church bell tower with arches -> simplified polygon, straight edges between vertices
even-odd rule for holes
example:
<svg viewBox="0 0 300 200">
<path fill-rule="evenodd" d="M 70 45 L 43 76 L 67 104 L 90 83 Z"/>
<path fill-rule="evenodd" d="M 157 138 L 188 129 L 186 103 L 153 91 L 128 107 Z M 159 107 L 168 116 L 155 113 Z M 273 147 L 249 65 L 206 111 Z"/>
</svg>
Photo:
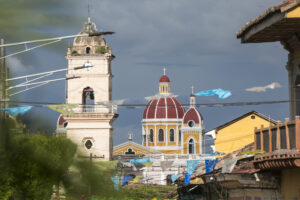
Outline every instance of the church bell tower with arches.
<svg viewBox="0 0 300 200">
<path fill-rule="evenodd" d="M 72 47 L 68 47 L 68 51 L 66 55 L 68 62 L 68 69 L 66 85 L 66 105 L 73 108 L 63 116 L 68 123 L 66 136 L 78 145 L 79 152 L 88 155 L 92 154 L 93 157 L 102 157 L 101 160 L 111 160 L 113 147 L 113 122 L 117 117 L 117 107 L 112 102 L 112 80 L 113 76 L 111 70 L 111 62 L 114 57 L 111 52 L 111 47 L 107 45 L 101 33 L 100 35 L 95 25 L 88 17 L 88 22 L 84 24 L 83 30 L 78 34 L 86 34 L 89 36 L 79 36 L 75 38 Z"/>
</svg>

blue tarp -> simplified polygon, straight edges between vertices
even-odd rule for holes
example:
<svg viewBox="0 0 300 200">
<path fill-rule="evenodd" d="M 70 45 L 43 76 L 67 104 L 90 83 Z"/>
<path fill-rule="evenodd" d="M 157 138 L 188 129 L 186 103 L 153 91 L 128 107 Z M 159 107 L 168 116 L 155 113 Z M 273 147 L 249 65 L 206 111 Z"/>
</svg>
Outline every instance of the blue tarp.
<svg viewBox="0 0 300 200">
<path fill-rule="evenodd" d="M 185 185 L 188 185 L 190 182 L 191 175 L 190 174 L 186 172 L 185 174 L 185 178 L 184 181 Z"/>
<path fill-rule="evenodd" d="M 4 108 L 0 108 L 0 110 L 1 110 L 13 116 L 17 116 L 19 114 L 23 115 L 25 113 L 31 109 L 33 107 L 31 106 L 28 106 L 24 107 L 20 107 Z"/>
<path fill-rule="evenodd" d="M 128 185 L 128 180 L 132 178 L 132 176 L 124 176 L 122 182 L 122 186 L 127 185 Z"/>
<path fill-rule="evenodd" d="M 119 186 L 120 178 L 119 176 L 112 176 L 111 179 L 114 185 L 114 188 L 117 190 L 119 190 Z"/>
<path fill-rule="evenodd" d="M 219 88 L 217 89 L 204 91 L 200 91 L 200 92 L 194 94 L 194 95 L 199 96 L 211 96 L 216 95 L 220 98 L 223 99 L 227 98 L 232 95 L 230 91 L 226 90 L 224 90 Z"/>
<path fill-rule="evenodd" d="M 153 158 L 145 158 L 141 159 L 131 159 L 130 162 L 132 164 L 144 163 L 148 163 L 153 162 Z"/>
<path fill-rule="evenodd" d="M 173 183 L 174 182 L 178 179 L 179 175 L 180 174 L 175 174 L 171 175 L 171 179 Z"/>
<path fill-rule="evenodd" d="M 216 165 L 218 161 L 218 159 L 214 159 L 216 160 L 205 160 L 205 164 L 206 172 L 207 174 L 212 172 Z"/>
<path fill-rule="evenodd" d="M 187 172 L 191 175 L 192 175 L 199 161 L 200 160 L 187 160 Z"/>
</svg>

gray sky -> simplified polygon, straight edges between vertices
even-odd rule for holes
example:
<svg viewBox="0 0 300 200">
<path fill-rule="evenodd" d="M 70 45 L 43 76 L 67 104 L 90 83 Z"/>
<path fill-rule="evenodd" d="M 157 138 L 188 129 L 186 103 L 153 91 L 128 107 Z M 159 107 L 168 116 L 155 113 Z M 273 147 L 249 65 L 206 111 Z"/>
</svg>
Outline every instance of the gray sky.
<svg viewBox="0 0 300 200">
<path fill-rule="evenodd" d="M 219 88 L 231 90 L 232 96 L 225 100 L 220 100 L 215 97 L 197 97 L 197 103 L 279 100 L 288 99 L 287 72 L 284 67 L 287 61 L 287 53 L 279 43 L 249 44 L 241 44 L 234 34 L 248 21 L 254 18 L 271 6 L 281 2 L 277 0 L 270 0 L 266 1 L 256 0 L 247 1 L 235 0 L 190 0 L 186 1 L 176 0 L 90 0 L 91 8 L 91 18 L 96 23 L 98 28 L 116 32 L 115 36 L 107 36 L 106 40 L 112 47 L 113 52 L 116 57 L 112 64 L 113 77 L 113 99 L 128 99 L 127 104 L 134 103 L 147 103 L 143 98 L 158 93 L 158 81 L 162 73 L 162 68 L 166 66 L 168 75 L 171 81 L 171 91 L 179 96 L 178 98 L 183 104 L 187 104 L 192 84 L 197 91 Z M 57 69 L 66 66 L 65 54 L 68 41 L 20 55 L 9 60 L 12 76 L 34 73 Z M 288 104 L 253 106 L 203 108 L 199 109 L 203 116 L 206 130 L 210 130 L 219 125 L 252 110 L 256 110 L 276 120 L 282 120 L 288 116 Z M 115 121 L 114 143 L 118 144 L 127 140 L 128 131 L 132 131 L 136 141 L 141 141 L 141 124 L 143 109 L 131 109 L 119 108 L 120 117 Z M 80 31 L 87 17 L 87 1 L 73 1 L 67 10 L 68 16 L 74 17 L 74 24 L 56 27 L 45 27 L 36 30 L 54 36 L 74 34 Z M 32 90 L 21 95 L 16 98 L 29 101 L 64 102 L 64 82 L 58 82 Z M 54 126 L 58 115 L 47 108 L 37 108 L 25 115 L 31 120 L 36 120 L 38 115 L 42 115 L 46 122 Z M 282 84 L 282 88 L 262 93 L 255 93 L 245 92 L 246 88 L 266 85 L 276 81 Z M 65 12 L 65 9 L 54 9 L 50 12 Z M 20 41 L 25 39 L 20 37 Z"/>
</svg>

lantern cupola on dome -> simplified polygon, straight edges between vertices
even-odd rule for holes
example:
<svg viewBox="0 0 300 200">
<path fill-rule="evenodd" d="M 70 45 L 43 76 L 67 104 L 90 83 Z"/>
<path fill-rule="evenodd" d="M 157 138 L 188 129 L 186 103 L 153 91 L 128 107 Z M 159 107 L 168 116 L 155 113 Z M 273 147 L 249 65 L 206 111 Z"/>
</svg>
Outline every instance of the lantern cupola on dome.
<svg viewBox="0 0 300 200">
<path fill-rule="evenodd" d="M 161 77 L 159 81 L 159 93 L 162 94 L 169 94 L 170 92 L 170 81 L 168 77 L 165 72 L 166 72 L 166 68 L 163 68 L 164 73 Z"/>
</svg>

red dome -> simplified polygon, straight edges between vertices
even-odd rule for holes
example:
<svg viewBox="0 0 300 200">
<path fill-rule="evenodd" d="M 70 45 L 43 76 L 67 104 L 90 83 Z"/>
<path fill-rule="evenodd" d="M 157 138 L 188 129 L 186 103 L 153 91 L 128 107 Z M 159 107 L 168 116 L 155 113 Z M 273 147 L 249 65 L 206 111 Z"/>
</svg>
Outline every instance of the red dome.
<svg viewBox="0 0 300 200">
<path fill-rule="evenodd" d="M 203 121 L 203 117 L 200 112 L 196 109 L 195 108 L 191 108 L 185 113 L 183 121 L 184 123 L 188 123 L 189 121 L 193 121 L 197 124 L 202 121 Z"/>
<path fill-rule="evenodd" d="M 192 93 L 191 92 L 190 97 L 194 97 L 196 96 Z"/>
<path fill-rule="evenodd" d="M 183 116 L 185 111 L 184 107 L 181 104 L 175 97 L 166 97 L 162 96 L 159 98 L 150 100 L 145 109 L 143 115 L 143 119 L 182 119 Z"/>
<path fill-rule="evenodd" d="M 159 81 L 160 82 L 170 82 L 169 78 L 167 77 L 169 76 L 164 75 L 162 76 L 161 77 Z"/>
</svg>

